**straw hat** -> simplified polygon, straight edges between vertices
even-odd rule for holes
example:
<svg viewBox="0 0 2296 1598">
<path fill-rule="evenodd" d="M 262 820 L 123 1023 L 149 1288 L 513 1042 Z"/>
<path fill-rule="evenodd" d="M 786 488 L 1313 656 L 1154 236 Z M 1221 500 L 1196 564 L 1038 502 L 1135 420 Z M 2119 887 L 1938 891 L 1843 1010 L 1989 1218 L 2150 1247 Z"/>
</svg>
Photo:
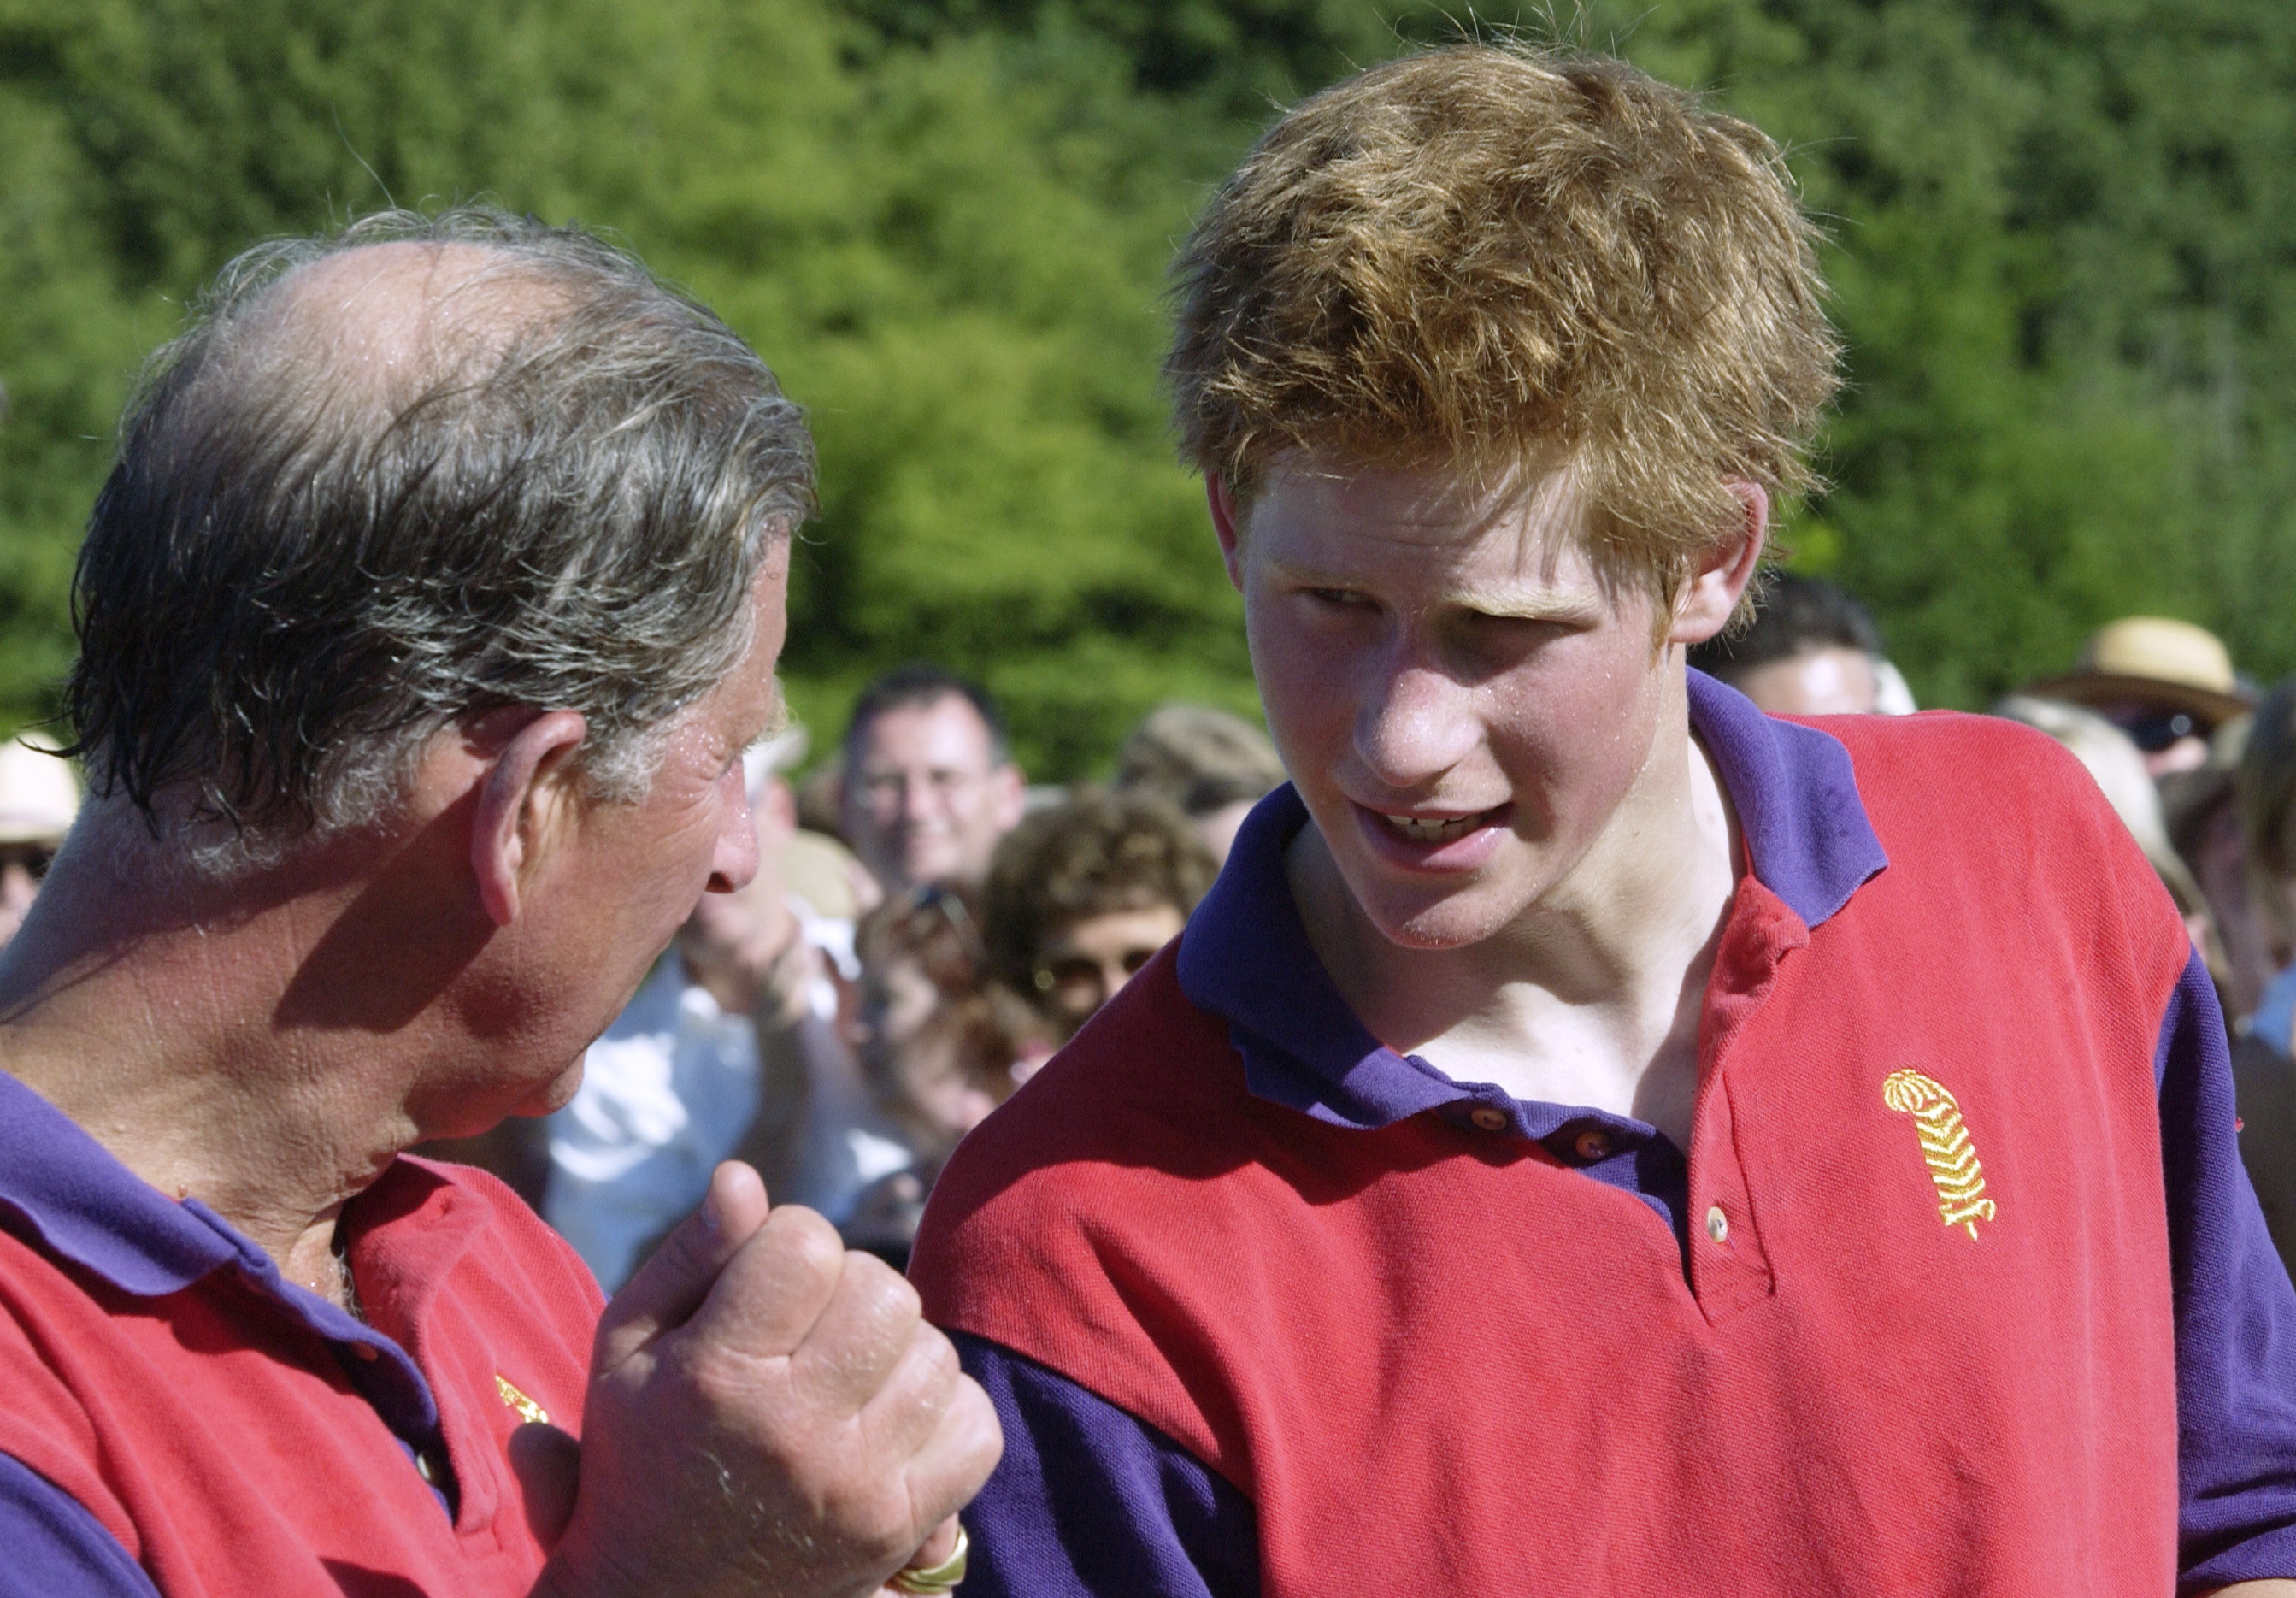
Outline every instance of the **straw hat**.
<svg viewBox="0 0 2296 1598">
<path fill-rule="evenodd" d="M 2243 692 L 2224 645 L 2214 634 L 2193 623 L 2160 617 L 2128 617 L 2105 624 L 2088 638 L 2072 673 L 2030 683 L 2021 692 L 2092 705 L 2134 702 L 2187 713 L 2210 729 L 2251 708 L 2252 697 Z"/>
<path fill-rule="evenodd" d="M 0 745 L 0 844 L 59 843 L 69 829 L 78 808 L 79 789 L 70 764 L 53 753 L 53 746 L 34 734 Z"/>
</svg>

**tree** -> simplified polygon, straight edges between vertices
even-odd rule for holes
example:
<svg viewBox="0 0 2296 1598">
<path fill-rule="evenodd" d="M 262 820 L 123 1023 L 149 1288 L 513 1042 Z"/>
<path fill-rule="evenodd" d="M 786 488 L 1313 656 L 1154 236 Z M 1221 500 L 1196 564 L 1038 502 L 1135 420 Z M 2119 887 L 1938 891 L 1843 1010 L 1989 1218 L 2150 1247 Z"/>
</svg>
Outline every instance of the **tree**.
<svg viewBox="0 0 2296 1598">
<path fill-rule="evenodd" d="M 1021 47 L 974 37 L 893 46 L 808 0 L 680 0 L 640 9 L 588 0 L 548 8 L 511 1 L 227 4 L 219 0 L 108 0 L 72 12 L 20 5 L 0 16 L 0 205 L 13 218 L 0 270 L 37 290 L 0 337 L 0 369 L 18 398 L 1 526 L 13 611 L 0 612 L 0 701 L 20 716 L 43 707 L 62 661 L 63 587 L 78 523 L 107 464 L 104 439 L 136 356 L 166 333 L 184 296 L 245 243 L 387 202 L 491 195 L 514 209 L 607 227 L 716 307 L 763 350 L 813 414 L 822 447 L 824 513 L 800 553 L 788 671 L 796 704 L 827 722 L 868 672 L 905 655 L 931 655 L 983 676 L 1011 702 L 1021 754 L 1047 776 L 1070 776 L 1103 759 L 1127 721 L 1169 692 L 1250 703 L 1235 614 L 1190 483 L 1170 461 L 1155 381 L 1161 265 L 1193 195 L 1178 173 L 1136 157 L 1164 129 L 1114 47 L 1082 37 Z"/>
<path fill-rule="evenodd" d="M 1786 540 L 1875 605 L 1898 655 L 1928 702 L 1972 704 L 2070 661 L 2083 634 L 2116 614 L 2178 614 L 2220 630 L 2251 671 L 2274 675 L 2296 666 L 2296 638 L 2276 614 L 2296 569 L 2296 531 L 2276 441 L 2292 419 L 2291 328 L 2296 231 L 2290 169 L 2296 12 L 2258 0 L 1688 0 L 1637 14 L 1608 6 L 1591 21 L 1617 28 L 1627 53 L 1672 80 L 1700 86 L 1787 144 L 1811 203 L 1833 222 L 1828 262 L 1851 381 L 1825 443 L 1834 489 Z"/>
<path fill-rule="evenodd" d="M 14 412 L 0 449 L 0 717 L 41 713 L 66 662 L 69 565 L 131 371 L 207 275 L 248 242 L 381 205 L 489 195 L 515 209 L 608 227 L 729 317 L 811 409 L 823 452 L 823 510 L 799 556 L 787 673 L 800 711 L 832 729 L 861 680 L 898 659 L 930 656 L 982 677 L 1010 703 L 1023 758 L 1047 778 L 1099 768 L 1128 721 L 1168 694 L 1252 704 L 1235 603 L 1218 566 L 1194 484 L 1173 465 L 1156 378 L 1165 267 L 1193 212 L 1280 102 L 1411 42 L 1456 36 L 1455 7 L 1398 0 L 663 0 L 641 7 L 599 0 L 0 0 L 0 374 Z M 2290 462 L 2276 446 L 2295 416 L 2296 10 L 2259 0 L 1591 0 L 1561 30 L 1696 87 L 1777 136 L 1833 239 L 1826 255 L 1851 383 L 1824 445 L 1833 490 L 1788 516 L 1786 544 L 1868 598 L 1925 700 L 1969 705 L 2069 658 L 2084 631 L 2115 613 L 2166 610 L 2216 626 L 2259 674 L 2296 668 L 2296 634 L 2278 623 L 2296 560 Z"/>
</svg>

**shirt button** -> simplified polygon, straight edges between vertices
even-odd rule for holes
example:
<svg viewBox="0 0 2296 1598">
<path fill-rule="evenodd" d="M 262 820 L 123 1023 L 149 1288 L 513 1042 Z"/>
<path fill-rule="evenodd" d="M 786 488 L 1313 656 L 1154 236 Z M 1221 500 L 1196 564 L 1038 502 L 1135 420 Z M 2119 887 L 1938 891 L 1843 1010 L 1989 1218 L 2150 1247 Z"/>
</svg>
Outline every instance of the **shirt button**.
<svg viewBox="0 0 2296 1598">
<path fill-rule="evenodd" d="M 1724 1244 L 1727 1239 L 1729 1228 L 1726 1215 L 1719 1206 L 1710 1207 L 1706 1218 L 1706 1231 L 1712 1241 L 1718 1245 Z"/>
<path fill-rule="evenodd" d="M 419 1475 L 426 1482 L 435 1487 L 438 1483 L 438 1475 L 427 1451 L 417 1453 L 415 1462 Z"/>
<path fill-rule="evenodd" d="M 1608 1134 L 1598 1129 L 1588 1129 L 1579 1133 L 1574 1141 L 1574 1149 L 1578 1158 L 1587 1163 L 1595 1163 L 1607 1158 L 1611 1151 L 1611 1142 Z"/>
<path fill-rule="evenodd" d="M 1500 1132 L 1507 1127 L 1509 1121 L 1505 1113 L 1495 1108 L 1482 1107 L 1470 1111 L 1470 1118 L 1473 1124 L 1487 1132 Z"/>
<path fill-rule="evenodd" d="M 380 1357 L 378 1350 L 371 1345 L 355 1342 L 352 1347 L 357 1358 L 367 1363 L 376 1361 Z"/>
</svg>

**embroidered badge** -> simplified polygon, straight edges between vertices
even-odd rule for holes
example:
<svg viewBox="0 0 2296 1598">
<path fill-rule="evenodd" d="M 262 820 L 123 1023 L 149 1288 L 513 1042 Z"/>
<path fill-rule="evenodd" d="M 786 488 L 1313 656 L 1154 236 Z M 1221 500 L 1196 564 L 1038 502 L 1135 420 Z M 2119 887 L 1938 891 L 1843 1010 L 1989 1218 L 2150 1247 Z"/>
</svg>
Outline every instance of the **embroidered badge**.
<svg viewBox="0 0 2296 1598">
<path fill-rule="evenodd" d="M 549 1415 L 544 1408 L 498 1373 L 496 1379 L 498 1393 L 506 1405 L 517 1413 L 525 1422 L 548 1424 Z"/>
<path fill-rule="evenodd" d="M 1939 1213 L 1945 1226 L 1964 1226 L 1973 1241 L 1978 1238 L 1977 1220 L 1993 1221 L 1996 1212 L 1995 1200 L 1983 1196 L 1986 1185 L 1980 1164 L 1958 1106 L 1951 1093 L 1932 1078 L 1909 1068 L 1891 1073 L 1883 1084 L 1883 1100 L 1890 1110 L 1912 1115 L 1924 1160 L 1939 1196 Z"/>
</svg>

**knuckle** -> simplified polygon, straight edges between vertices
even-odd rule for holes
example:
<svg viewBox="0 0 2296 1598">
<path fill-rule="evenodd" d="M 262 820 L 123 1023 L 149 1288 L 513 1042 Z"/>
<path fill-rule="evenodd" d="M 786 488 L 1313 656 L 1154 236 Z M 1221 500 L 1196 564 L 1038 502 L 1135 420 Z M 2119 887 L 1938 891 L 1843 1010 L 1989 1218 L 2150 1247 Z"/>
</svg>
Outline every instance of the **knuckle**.
<svg viewBox="0 0 2296 1598">
<path fill-rule="evenodd" d="M 964 1454 L 983 1481 L 1000 1459 L 1004 1446 L 1000 1421 L 994 1405 L 984 1390 L 969 1377 L 961 1377 L 958 1393 L 950 1406 L 952 1415 L 956 1418 Z"/>
<path fill-rule="evenodd" d="M 889 1324 L 901 1327 L 922 1319 L 922 1302 L 914 1287 L 904 1277 L 875 1256 L 856 1252 L 848 1257 L 845 1264 L 846 1280 Z"/>
<path fill-rule="evenodd" d="M 882 1473 L 873 1473 L 824 1497 L 823 1516 L 826 1529 L 845 1542 L 884 1557 L 905 1553 L 914 1544 L 913 1513 L 898 1481 Z"/>
<path fill-rule="evenodd" d="M 759 1235 L 763 1246 L 786 1256 L 791 1264 L 821 1280 L 832 1280 L 849 1266 L 841 1240 L 828 1221 L 814 1210 L 800 1206 L 783 1206 L 772 1211 Z"/>
<path fill-rule="evenodd" d="M 928 1376 L 930 1389 L 937 1394 L 954 1388 L 964 1380 L 960 1358 L 952 1341 L 936 1327 L 920 1320 L 911 1337 L 911 1354 Z"/>
</svg>

